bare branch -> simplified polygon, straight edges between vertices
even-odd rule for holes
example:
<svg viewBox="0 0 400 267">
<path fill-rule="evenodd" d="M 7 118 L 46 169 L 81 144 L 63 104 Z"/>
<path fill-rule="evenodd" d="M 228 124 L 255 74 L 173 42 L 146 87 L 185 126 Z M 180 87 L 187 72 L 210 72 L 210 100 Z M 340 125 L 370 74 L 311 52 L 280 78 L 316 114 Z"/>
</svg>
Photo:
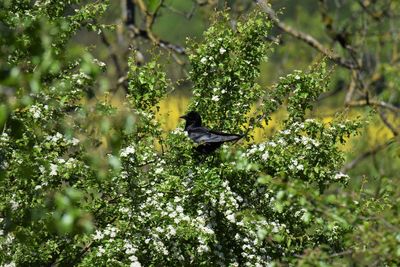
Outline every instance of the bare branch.
<svg viewBox="0 0 400 267">
<path fill-rule="evenodd" d="M 365 152 L 361 154 L 360 155 L 350 162 L 344 165 L 341 170 L 342 173 L 346 173 L 350 170 L 352 169 L 362 161 L 367 158 L 375 154 L 389 146 L 391 144 L 392 144 L 394 139 L 390 139 L 388 142 L 378 145 L 372 149 Z"/>
<path fill-rule="evenodd" d="M 394 127 L 388 120 L 384 112 L 383 111 L 379 111 L 379 114 L 382 121 L 392 132 L 394 136 L 398 136 L 399 134 L 399 130 Z"/>
<path fill-rule="evenodd" d="M 164 49 L 168 49 L 178 54 L 184 55 L 185 54 L 186 54 L 185 48 L 182 46 L 176 45 L 164 40 L 158 39 L 158 42 L 154 44 Z M 129 28 L 131 29 L 134 34 L 139 36 L 145 39 L 152 41 L 152 40 L 147 30 L 140 29 L 135 27 L 131 25 Z"/>
<path fill-rule="evenodd" d="M 346 68 L 350 69 L 354 69 L 358 68 L 358 65 L 352 61 L 343 58 L 338 55 L 331 50 L 322 45 L 320 42 L 310 35 L 300 31 L 296 30 L 293 28 L 280 21 L 275 12 L 268 4 L 267 0 L 257 0 L 257 2 L 262 9 L 276 26 L 283 31 L 289 34 L 298 39 L 303 41 L 312 47 L 316 49 L 338 64 Z"/>
<path fill-rule="evenodd" d="M 389 103 L 387 103 L 383 101 L 368 99 L 364 99 L 362 100 L 352 101 L 348 103 L 346 103 L 347 106 L 354 107 L 373 106 L 384 108 L 389 110 L 397 114 L 399 114 L 400 110 L 400 108 L 397 107 Z"/>
<path fill-rule="evenodd" d="M 148 37 L 153 43 L 158 44 L 159 42 L 158 38 L 154 35 L 152 31 L 152 27 L 153 25 L 158 12 L 163 4 L 164 1 L 162 0 L 160 2 L 153 13 L 150 13 L 147 8 L 145 2 L 144 4 L 143 0 L 135 0 L 135 2 L 141 10 L 144 15 L 145 13 L 146 25 L 146 29 Z"/>
</svg>

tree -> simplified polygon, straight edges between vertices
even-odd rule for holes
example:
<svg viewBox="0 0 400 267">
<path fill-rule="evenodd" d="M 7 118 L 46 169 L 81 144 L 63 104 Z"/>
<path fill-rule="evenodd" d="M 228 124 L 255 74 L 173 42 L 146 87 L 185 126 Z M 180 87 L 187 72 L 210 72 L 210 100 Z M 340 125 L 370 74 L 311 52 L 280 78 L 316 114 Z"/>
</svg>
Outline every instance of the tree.
<svg viewBox="0 0 400 267">
<path fill-rule="evenodd" d="M 363 122 L 346 120 L 343 113 L 330 123 L 307 118 L 306 112 L 326 89 L 330 74 L 323 59 L 304 71 L 297 71 L 282 77 L 278 83 L 268 88 L 259 85 L 260 65 L 271 51 L 272 44 L 265 39 L 272 24 L 262 11 L 256 10 L 238 20 L 233 28 L 228 13 L 218 13 L 200 43 L 191 41 L 186 51 L 191 67 L 189 81 L 193 83 L 193 96 L 190 108 L 200 111 L 208 125 L 230 131 L 241 131 L 247 135 L 247 141 L 223 147 L 211 157 L 194 153 L 193 144 L 180 127 L 166 135 L 156 117 L 159 100 L 167 95 L 172 85 L 157 56 L 145 64 L 138 64 L 136 51 L 130 52 L 123 102 L 115 106 L 105 71 L 109 66 L 94 58 L 88 47 L 66 48 L 67 41 L 83 26 L 102 34 L 106 26 L 96 22 L 107 6 L 103 4 L 72 1 L 66 3 L 9 1 L 3 4 L 1 59 L 5 70 L 1 80 L 3 130 L 0 141 L 1 170 L 0 258 L 3 265 L 58 266 L 128 265 L 132 266 L 165 265 L 232 265 L 299 264 L 316 261 L 341 264 L 352 263 L 352 257 L 336 259 L 337 255 L 350 255 L 354 245 L 355 225 L 366 226 L 360 221 L 365 213 L 373 213 L 388 202 L 349 195 L 342 188 L 350 177 L 339 171 L 344 161 L 340 146 L 351 134 L 356 134 Z M 261 143 L 254 143 L 251 137 L 252 130 L 270 121 L 272 113 L 281 108 L 286 109 L 288 116 L 282 123 L 280 130 Z M 396 264 L 396 258 L 384 257 L 382 262 Z M 251 103 L 258 106 L 256 113 L 246 116 L 251 110 Z"/>
</svg>

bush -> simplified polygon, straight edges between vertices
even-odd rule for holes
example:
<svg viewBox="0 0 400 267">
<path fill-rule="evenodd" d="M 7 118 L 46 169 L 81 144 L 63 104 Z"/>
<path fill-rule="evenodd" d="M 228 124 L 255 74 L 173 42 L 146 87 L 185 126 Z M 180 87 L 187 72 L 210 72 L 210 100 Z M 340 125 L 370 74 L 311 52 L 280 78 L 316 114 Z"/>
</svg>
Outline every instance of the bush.
<svg viewBox="0 0 400 267">
<path fill-rule="evenodd" d="M 156 118 L 157 104 L 171 85 L 160 64 L 154 60 L 141 67 L 136 66 L 132 58 L 129 63 L 128 88 L 125 100 L 120 106 L 113 105 L 107 92 L 96 89 L 105 87 L 103 72 L 107 66 L 93 57 L 87 49 L 78 48 L 79 54 L 66 50 L 66 42 L 82 26 L 101 31 L 104 26 L 91 23 L 106 7 L 102 4 L 83 4 L 79 1 L 45 2 L 8 1 L 3 3 L 2 40 L 9 42 L 9 46 L 0 46 L 5 75 L 1 80 L 1 89 L 9 88 L 13 94 L 1 96 L 7 101 L 1 111 L 5 117 L 0 141 L 1 175 L 1 215 L 0 258 L 3 265 L 42 266 L 46 265 L 115 266 L 203 265 L 260 266 L 276 263 L 332 262 L 353 245 L 351 239 L 361 206 L 354 204 L 351 195 L 334 193 L 347 183 L 349 177 L 337 171 L 344 161 L 339 146 L 361 126 L 361 122 L 344 120 L 342 115 L 329 123 L 306 118 L 306 112 L 325 89 L 329 74 L 323 60 L 307 71 L 298 71 L 281 78 L 279 83 L 267 89 L 256 84 L 261 61 L 265 60 L 270 46 L 265 39 L 271 24 L 261 13 L 255 12 L 240 21 L 235 29 L 230 28 L 228 15 L 220 13 L 205 35 L 202 43 L 191 42 L 189 58 L 192 66 L 190 78 L 194 85 L 191 108 L 200 111 L 207 125 L 228 131 L 247 133 L 247 141 L 224 146 L 212 156 L 194 154 L 193 144 L 181 128 L 164 135 Z M 278 108 L 286 108 L 288 116 L 282 123 L 281 130 L 262 143 L 252 143 L 251 129 L 261 126 L 263 120 L 267 123 Z M 258 105 L 258 112 L 248 122 L 250 107 Z M 80 6 L 73 11 L 67 9 L 72 2 Z M 94 99 L 88 92 L 97 92 Z"/>
</svg>

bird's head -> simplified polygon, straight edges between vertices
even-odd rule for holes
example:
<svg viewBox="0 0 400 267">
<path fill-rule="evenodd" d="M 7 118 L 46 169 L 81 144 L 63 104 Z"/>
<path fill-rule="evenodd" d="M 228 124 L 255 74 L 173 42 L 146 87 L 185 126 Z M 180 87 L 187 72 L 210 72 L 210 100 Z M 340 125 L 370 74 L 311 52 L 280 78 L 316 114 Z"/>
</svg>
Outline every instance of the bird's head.
<svg viewBox="0 0 400 267">
<path fill-rule="evenodd" d="M 185 119 L 186 121 L 185 129 L 187 129 L 187 127 L 192 126 L 197 127 L 201 127 L 202 123 L 200 114 L 198 112 L 194 111 L 191 111 L 185 115 L 184 115 L 179 118 Z"/>
</svg>

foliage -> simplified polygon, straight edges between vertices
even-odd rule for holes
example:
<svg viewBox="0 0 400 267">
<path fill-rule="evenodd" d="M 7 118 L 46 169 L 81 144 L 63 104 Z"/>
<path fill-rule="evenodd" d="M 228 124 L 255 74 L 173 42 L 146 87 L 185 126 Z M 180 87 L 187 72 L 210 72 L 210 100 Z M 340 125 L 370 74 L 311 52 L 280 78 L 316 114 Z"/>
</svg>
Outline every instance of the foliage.
<svg viewBox="0 0 400 267">
<path fill-rule="evenodd" d="M 240 130 L 252 103 L 260 103 L 258 118 L 268 120 L 279 107 L 287 109 L 288 117 L 282 124 L 282 130 L 263 143 L 240 143 L 233 146 L 225 146 L 213 156 L 194 154 L 193 144 L 180 127 L 164 136 L 160 123 L 156 120 L 157 104 L 167 93 L 170 83 L 160 64 L 153 60 L 142 66 L 135 65 L 132 57 L 129 64 L 127 93 L 122 107 L 113 106 L 108 90 L 90 90 L 96 88 L 108 89 L 102 74 L 107 65 L 95 59 L 85 48 L 79 57 L 66 51 L 65 43 L 80 27 L 89 26 L 97 30 L 103 27 L 92 22 L 104 9 L 104 4 L 73 1 L 79 6 L 73 11 L 67 8 L 71 2 L 22 2 L 18 3 L 4 2 L 2 26 L 10 30 L 0 38 L 11 46 L 0 45 L 6 75 L 1 78 L 1 90 L 11 89 L 11 95 L 4 94 L 6 114 L 0 139 L 0 218 L 0 260 L 3 265 L 34 266 L 54 265 L 67 266 L 126 266 L 188 265 L 193 266 L 263 266 L 270 264 L 333 263 L 335 256 L 354 247 L 354 237 L 361 233 L 367 239 L 368 226 L 360 216 L 386 207 L 398 208 L 385 199 L 393 192 L 380 195 L 383 199 L 354 198 L 349 194 L 339 194 L 350 177 L 338 171 L 344 160 L 339 146 L 362 125 L 359 121 L 349 121 L 340 116 L 330 123 L 306 118 L 306 112 L 325 89 L 329 77 L 324 61 L 306 72 L 298 71 L 281 78 L 279 83 L 266 90 L 257 85 L 260 62 L 265 59 L 267 47 L 265 37 L 269 28 L 269 21 L 256 11 L 240 21 L 233 30 L 225 13 L 206 31 L 204 43 L 193 44 L 190 56 L 192 70 L 190 78 L 194 85 L 193 107 L 203 114 L 207 124 L 230 130 Z M 382 263 L 396 263 L 396 257 L 382 258 Z M 394 238 L 387 238 L 391 250 L 396 247 Z M 251 127 L 260 127 L 260 121 L 254 119 Z M 24 35 L 12 34 L 18 28 Z M 364 202 L 355 205 L 355 199 Z"/>
<path fill-rule="evenodd" d="M 204 34 L 205 42 L 198 44 L 192 44 L 192 53 L 189 58 L 192 67 L 190 78 L 194 85 L 193 92 L 194 96 L 192 108 L 201 110 L 204 118 L 210 121 L 211 126 L 232 130 L 237 130 L 246 120 L 246 114 L 250 111 L 251 105 L 261 97 L 263 90 L 255 81 L 260 72 L 259 67 L 262 60 L 266 59 L 266 50 L 267 44 L 264 39 L 271 24 L 259 13 L 255 13 L 252 20 L 238 21 L 235 29 L 224 26 L 229 23 L 229 17 L 221 14 Z"/>
</svg>

